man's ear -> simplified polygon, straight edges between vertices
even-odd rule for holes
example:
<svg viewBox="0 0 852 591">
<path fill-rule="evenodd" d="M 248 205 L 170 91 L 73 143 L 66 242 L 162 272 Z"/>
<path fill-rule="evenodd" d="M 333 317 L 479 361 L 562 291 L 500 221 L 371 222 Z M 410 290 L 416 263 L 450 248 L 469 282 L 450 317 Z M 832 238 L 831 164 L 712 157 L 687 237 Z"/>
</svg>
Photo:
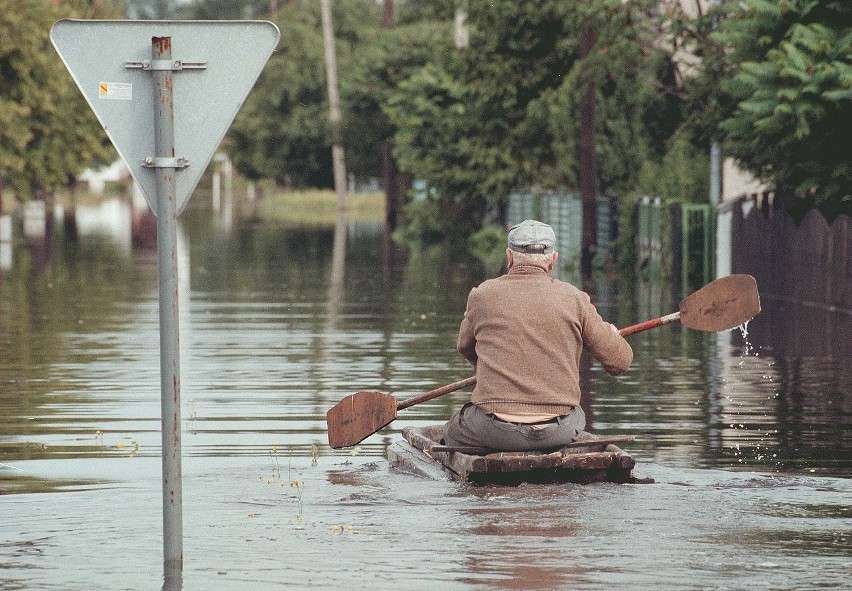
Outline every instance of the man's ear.
<svg viewBox="0 0 852 591">
<path fill-rule="evenodd" d="M 553 256 L 547 268 L 548 272 L 552 270 L 558 258 L 558 252 L 554 250 Z"/>
<path fill-rule="evenodd" d="M 506 252 L 507 260 L 507 268 L 510 269 L 513 267 L 514 263 L 514 258 L 513 254 L 511 250 L 507 248 Z"/>
</svg>

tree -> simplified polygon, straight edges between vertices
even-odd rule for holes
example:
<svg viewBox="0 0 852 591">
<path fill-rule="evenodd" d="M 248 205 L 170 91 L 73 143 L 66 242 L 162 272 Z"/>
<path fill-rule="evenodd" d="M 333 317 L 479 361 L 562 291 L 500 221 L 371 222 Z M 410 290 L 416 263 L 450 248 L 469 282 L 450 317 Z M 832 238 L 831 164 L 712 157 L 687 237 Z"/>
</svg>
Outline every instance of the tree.
<svg viewBox="0 0 852 591">
<path fill-rule="evenodd" d="M 748 170 L 777 189 L 780 195 L 794 195 L 801 206 L 816 205 L 831 219 L 841 213 L 852 215 L 852 166 L 849 159 L 849 139 L 852 134 L 852 5 L 842 0 L 789 0 L 775 3 L 762 0 L 746 0 L 730 4 L 716 39 L 730 49 L 727 58 L 730 72 L 723 81 L 722 90 L 733 105 L 720 125 L 727 135 L 726 150 Z"/>
<path fill-rule="evenodd" d="M 552 161 L 552 138 L 545 126 L 530 124 L 530 110 L 544 91 L 554 87 L 570 68 L 576 49 L 565 29 L 565 17 L 569 4 L 556 2 L 526 3 L 504 1 L 469 4 L 470 45 L 466 50 L 456 51 L 448 34 L 437 57 L 403 83 L 388 104 L 388 111 L 397 129 L 395 151 L 402 169 L 427 182 L 435 189 L 434 223 L 423 225 L 462 238 L 470 235 L 480 227 L 486 211 L 492 206 L 499 206 L 513 188 L 526 185 L 546 161 Z"/>
<path fill-rule="evenodd" d="M 661 25 L 655 2 L 622 2 L 618 0 L 596 0 L 584 3 L 549 1 L 520 3 L 506 0 L 471 4 L 468 15 L 471 41 L 469 50 L 447 52 L 404 82 L 387 107 L 397 128 L 397 152 L 401 167 L 436 187 L 438 226 L 467 234 L 481 225 L 487 210 L 504 205 L 511 190 L 530 185 L 549 187 L 579 186 L 579 106 L 585 80 L 592 81 L 599 130 L 596 136 L 597 184 L 602 194 L 632 190 L 643 162 L 650 158 L 661 159 L 670 137 L 682 122 L 681 100 L 672 90 L 672 60 L 659 42 Z M 597 31 L 597 41 L 586 56 L 581 56 L 579 41 L 582 31 L 591 26 Z"/>
<path fill-rule="evenodd" d="M 330 153 L 331 133 L 328 122 L 324 58 L 319 9 L 316 2 L 302 1 L 280 8 L 278 21 L 282 40 L 228 134 L 229 150 L 238 170 L 250 178 L 271 178 L 286 186 L 330 187 L 332 183 L 332 170 Z M 371 122 L 353 118 L 350 108 L 353 84 L 367 56 L 381 22 L 381 7 L 369 0 L 353 0 L 334 4 L 334 19 L 343 113 L 343 139 L 351 169 L 357 174 L 364 172 L 363 159 L 349 156 L 350 152 L 361 154 L 372 151 L 376 164 L 381 153 L 369 131 Z M 377 174 L 377 163 L 372 174 Z"/>
<path fill-rule="evenodd" d="M 3 105 L 1 120 L 12 114 L 9 124 L 0 126 L 0 134 L 3 140 L 0 150 L 0 190 L 5 186 L 13 187 L 18 198 L 26 201 L 41 192 L 65 186 L 87 167 L 107 162 L 114 154 L 103 131 L 49 42 L 49 30 L 54 21 L 64 17 L 79 17 L 102 18 L 116 15 L 111 3 L 79 0 L 66 3 L 56 10 L 48 3 L 35 0 L 0 0 L 0 101 Z"/>
<path fill-rule="evenodd" d="M 242 19 L 265 18 L 269 17 L 270 0 L 194 0 L 190 3 L 174 7 L 177 17 L 197 20 L 237 20 Z M 134 4 L 141 5 L 140 0 L 134 0 Z"/>
</svg>

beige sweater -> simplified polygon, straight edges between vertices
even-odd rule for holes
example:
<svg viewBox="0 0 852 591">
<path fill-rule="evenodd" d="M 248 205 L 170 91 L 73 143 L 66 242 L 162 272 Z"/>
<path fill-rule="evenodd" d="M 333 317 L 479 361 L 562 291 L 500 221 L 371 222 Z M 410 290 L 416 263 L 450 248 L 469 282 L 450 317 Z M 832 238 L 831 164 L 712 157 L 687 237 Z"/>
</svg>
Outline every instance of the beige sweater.
<svg viewBox="0 0 852 591">
<path fill-rule="evenodd" d="M 486 281 L 471 291 L 457 341 L 458 351 L 475 367 L 477 381 L 471 400 L 487 412 L 514 414 L 536 413 L 558 415 L 567 415 L 580 403 L 579 360 L 584 347 L 613 375 L 624 373 L 632 363 L 633 352 L 626 340 L 615 332 L 610 324 L 602 320 L 586 293 L 567 283 L 557 280 L 542 268 L 530 266 L 513 267 L 506 275 Z"/>
</svg>

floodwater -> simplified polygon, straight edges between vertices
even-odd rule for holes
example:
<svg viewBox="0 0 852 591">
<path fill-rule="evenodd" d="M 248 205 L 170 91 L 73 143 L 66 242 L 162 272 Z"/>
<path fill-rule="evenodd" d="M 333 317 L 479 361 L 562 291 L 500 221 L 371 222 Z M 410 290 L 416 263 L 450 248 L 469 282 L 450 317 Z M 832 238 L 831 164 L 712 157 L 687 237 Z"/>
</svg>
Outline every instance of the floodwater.
<svg viewBox="0 0 852 591">
<path fill-rule="evenodd" d="M 334 255 L 334 230 L 286 227 L 190 210 L 180 225 L 184 589 L 717 589 L 849 588 L 852 577 L 852 364 L 849 316 L 778 301 L 763 293 L 763 313 L 741 330 L 711 336 L 669 326 L 630 336 L 636 355 L 631 371 L 615 379 L 589 363 L 582 375 L 591 430 L 601 434 L 635 434 L 636 475 L 655 479 L 655 484 L 480 487 L 425 479 L 390 467 L 384 454 L 403 426 L 442 423 L 466 397 L 459 392 L 404 410 L 390 427 L 351 450 L 330 450 L 325 439 L 325 412 L 344 396 L 372 388 L 407 397 L 471 375 L 453 346 L 469 288 L 501 271 L 441 252 L 385 250 L 381 227 L 349 225 L 344 265 Z M 0 275 L 0 493 L 0 570 L 0 589 L 161 589 L 163 582 L 157 258 L 145 230 L 118 201 L 96 209 L 78 208 L 75 233 L 59 218 L 47 238 L 16 243 L 11 263 Z M 601 279 L 591 288 L 603 316 L 622 327 L 674 311 L 678 301 L 659 286 Z"/>
</svg>

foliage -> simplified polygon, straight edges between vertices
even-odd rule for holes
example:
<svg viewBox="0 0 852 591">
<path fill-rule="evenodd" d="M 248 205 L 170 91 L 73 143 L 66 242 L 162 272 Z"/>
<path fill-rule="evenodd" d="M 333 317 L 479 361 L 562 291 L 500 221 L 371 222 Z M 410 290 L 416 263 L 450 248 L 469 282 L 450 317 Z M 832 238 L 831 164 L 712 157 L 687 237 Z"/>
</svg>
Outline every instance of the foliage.
<svg viewBox="0 0 852 591">
<path fill-rule="evenodd" d="M 504 229 L 493 226 L 485 226 L 471 236 L 469 241 L 471 254 L 478 259 L 485 262 L 494 263 L 503 263 L 506 259 L 507 232 Z"/>
<path fill-rule="evenodd" d="M 641 195 L 664 197 L 668 202 L 678 202 L 685 203 L 706 201 L 706 197 L 709 193 L 709 156 L 705 153 L 699 152 L 686 132 L 676 134 L 671 140 L 670 144 L 662 159 L 657 161 L 651 159 L 645 160 L 637 179 L 637 193 Z"/>
<path fill-rule="evenodd" d="M 665 155 L 670 138 L 683 122 L 672 55 L 659 44 L 661 21 L 654 2 L 622 2 L 615 0 L 596 0 L 586 3 L 567 3 L 554 0 L 529 3 L 502 1 L 469 4 L 470 48 L 441 55 L 401 84 L 386 107 L 396 128 L 396 154 L 403 169 L 435 186 L 443 226 L 468 236 L 481 225 L 488 210 L 503 206 L 513 188 L 535 185 L 548 187 L 579 186 L 579 101 L 587 80 L 596 84 L 598 183 L 602 194 L 623 193 L 633 188 L 644 161 L 658 161 Z M 598 39 L 591 54 L 582 58 L 578 41 L 587 30 L 595 31 Z"/>
<path fill-rule="evenodd" d="M 232 127 L 229 136 L 230 151 L 238 170 L 251 178 L 271 178 L 285 186 L 302 187 L 332 187 L 331 132 L 329 124 L 324 52 L 319 4 L 305 0 L 280 7 L 278 21 L 282 41 Z M 382 48 L 377 39 L 381 18 L 380 6 L 369 0 L 334 3 L 332 18 L 334 29 L 342 114 L 342 137 L 347 156 L 347 168 L 358 175 L 375 174 L 378 168 L 382 130 L 386 128 L 373 98 L 375 78 L 369 75 L 370 66 L 380 60 Z"/>
<path fill-rule="evenodd" d="M 395 231 L 393 236 L 396 241 L 409 244 L 433 244 L 444 241 L 448 235 L 446 226 L 442 225 L 440 206 L 435 200 L 419 200 L 410 202 L 405 208 L 405 212 L 408 223 Z"/>
<path fill-rule="evenodd" d="M 418 23 L 428 23 L 451 22 L 455 14 L 456 8 L 459 4 L 458 0 L 393 0 L 395 19 L 398 25 L 406 25 Z"/>
<path fill-rule="evenodd" d="M 283 10 L 278 23 L 282 40 L 228 132 L 229 150 L 237 170 L 251 179 L 270 178 L 285 186 L 305 187 L 331 187 L 330 136 L 328 126 L 323 50 L 319 11 L 311 9 L 306 3 Z"/>
<path fill-rule="evenodd" d="M 168 16 L 198 20 L 234 20 L 260 18 L 268 17 L 270 5 L 269 0 L 193 0 L 192 3 L 175 6 L 170 10 L 175 15 L 165 15 L 161 17 L 152 16 L 160 12 L 167 12 L 166 8 L 157 7 L 164 3 L 159 0 L 152 6 L 150 1 L 134 0 L 136 10 L 151 15 L 145 18 L 164 18 Z"/>
<path fill-rule="evenodd" d="M 723 81 L 723 92 L 732 97 L 735 105 L 720 124 L 727 136 L 726 150 L 749 170 L 784 194 L 793 194 L 807 204 L 816 204 L 830 219 L 840 213 L 852 214 L 852 166 L 849 159 L 849 139 L 852 133 L 852 4 L 836 0 L 791 0 L 775 3 L 758 0 L 747 0 L 732 4 L 716 38 L 730 48 L 729 61 L 731 73 Z"/>
<path fill-rule="evenodd" d="M 377 30 L 372 38 L 369 50 L 359 49 L 359 62 L 353 70 L 345 88 L 346 112 L 344 119 L 345 136 L 352 139 L 348 143 L 347 166 L 357 174 L 367 176 L 378 176 L 380 168 L 381 145 L 395 136 L 396 128 L 386 112 L 386 106 L 401 83 L 447 48 L 450 33 L 448 24 L 431 21 L 418 21 L 388 29 Z"/>
<path fill-rule="evenodd" d="M 470 29 L 470 47 L 463 51 L 450 51 L 445 58 L 429 64 L 403 84 L 389 105 L 389 112 L 398 128 L 396 153 L 401 167 L 435 187 L 444 203 L 460 215 L 459 221 L 468 220 L 471 214 L 481 221 L 484 198 L 499 203 L 511 189 L 526 181 L 525 163 L 536 157 L 539 146 L 547 146 L 539 131 L 524 125 L 527 108 L 543 89 L 553 85 L 567 71 L 570 49 L 561 16 L 567 9 L 565 3 L 545 2 L 545 8 L 535 4 L 504 1 L 492 3 L 471 3 L 468 18 Z M 537 135 L 538 142 L 530 143 L 530 134 Z"/>
<path fill-rule="evenodd" d="M 40 0 L 0 0 L 0 124 L 0 191 L 5 186 L 14 187 L 17 198 L 26 200 L 41 192 L 65 186 L 87 167 L 107 162 L 114 154 L 103 131 L 49 42 L 49 30 L 54 21 L 64 17 L 104 18 L 117 15 L 109 3 L 80 0 L 66 2 L 59 10 Z"/>
</svg>

